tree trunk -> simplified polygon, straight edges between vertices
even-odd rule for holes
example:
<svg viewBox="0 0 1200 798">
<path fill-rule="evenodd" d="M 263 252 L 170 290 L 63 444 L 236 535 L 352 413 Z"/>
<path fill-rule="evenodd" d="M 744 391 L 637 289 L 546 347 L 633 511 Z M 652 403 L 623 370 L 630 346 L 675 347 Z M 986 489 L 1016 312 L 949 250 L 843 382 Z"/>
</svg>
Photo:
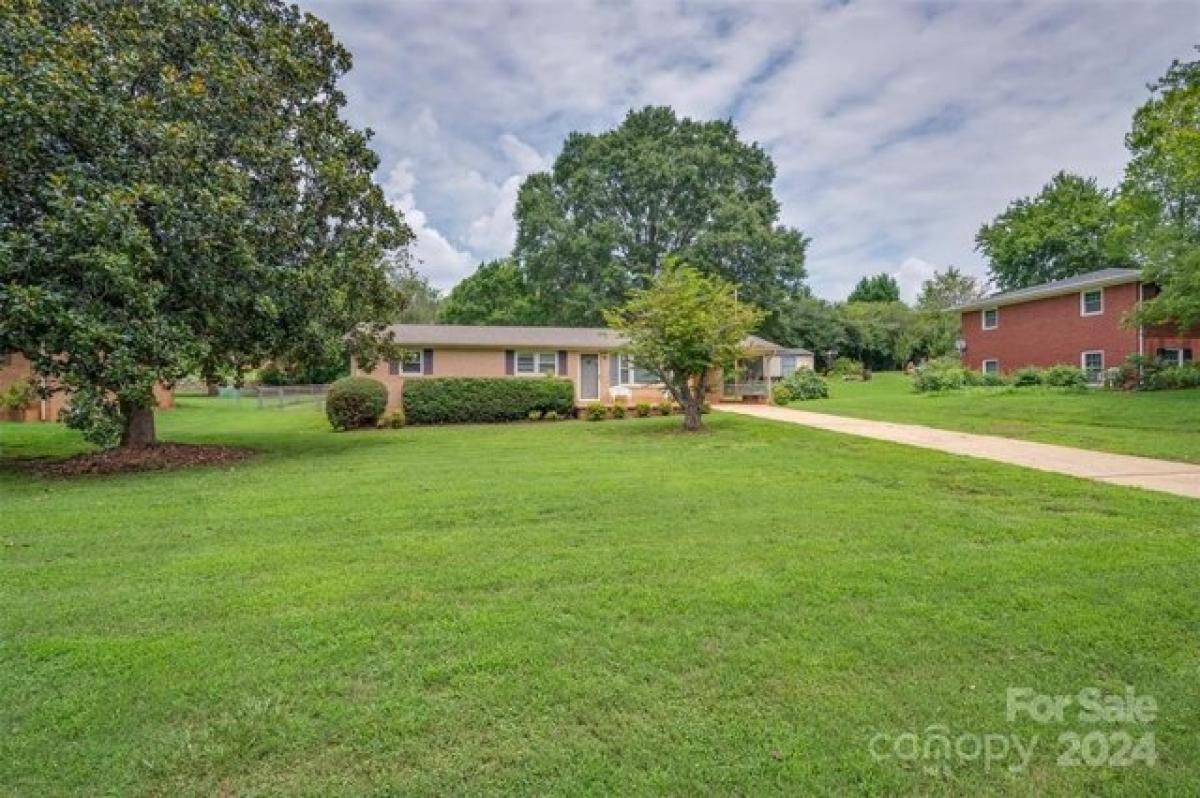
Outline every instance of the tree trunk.
<svg viewBox="0 0 1200 798">
<path fill-rule="evenodd" d="M 154 445 L 156 441 L 155 419 L 152 407 L 144 406 L 131 406 L 123 408 L 124 423 L 120 444 L 124 448 L 140 448 Z"/>
<path fill-rule="evenodd" d="M 216 379 L 206 380 L 206 385 L 207 395 L 210 397 L 215 397 L 219 395 L 219 385 Z"/>
<path fill-rule="evenodd" d="M 685 431 L 693 432 L 701 430 L 701 398 L 697 396 L 691 396 L 686 404 L 684 409 L 685 411 L 684 426 Z"/>
</svg>

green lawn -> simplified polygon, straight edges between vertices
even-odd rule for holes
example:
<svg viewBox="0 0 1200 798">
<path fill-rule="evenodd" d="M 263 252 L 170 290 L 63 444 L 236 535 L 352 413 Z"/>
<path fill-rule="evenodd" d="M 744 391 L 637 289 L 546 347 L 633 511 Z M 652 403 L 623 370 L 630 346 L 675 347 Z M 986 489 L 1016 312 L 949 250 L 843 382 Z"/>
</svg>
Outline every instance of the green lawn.
<svg viewBox="0 0 1200 798">
<path fill-rule="evenodd" d="M 1078 391 L 1050 388 L 978 388 L 923 395 L 912 390 L 910 377 L 900 373 L 878 373 L 867 383 L 830 380 L 830 398 L 794 404 L 799 409 L 878 420 L 920 424 L 950 429 L 1076 446 L 1084 448 L 1200 463 L 1200 391 L 1120 392 L 1089 389 Z"/>
<path fill-rule="evenodd" d="M 189 399 L 159 419 L 165 438 L 257 446 L 263 454 L 231 468 L 51 482 L 8 467 L 0 474 L 0 795 L 428 794 L 781 794 L 830 793 L 1185 794 L 1200 784 L 1200 503 L 783 425 L 715 413 L 702 436 L 680 435 L 677 418 L 332 434 L 312 411 L 235 409 L 216 400 Z M 1010 775 L 1004 762 L 960 761 L 940 776 L 915 763 L 873 759 L 869 745 L 938 724 L 963 733 L 1038 736 L 1028 770 Z M 1070 695 L 1092 685 L 1116 693 L 1128 685 L 1156 700 L 1161 712 L 1151 724 L 1109 725 L 1005 719 L 1007 687 Z M 1157 766 L 1060 767 L 1058 734 L 1098 730 L 1156 734 Z M 71 433 L 55 425 L 0 425 L 1 451 L 25 456 L 78 448 Z"/>
</svg>

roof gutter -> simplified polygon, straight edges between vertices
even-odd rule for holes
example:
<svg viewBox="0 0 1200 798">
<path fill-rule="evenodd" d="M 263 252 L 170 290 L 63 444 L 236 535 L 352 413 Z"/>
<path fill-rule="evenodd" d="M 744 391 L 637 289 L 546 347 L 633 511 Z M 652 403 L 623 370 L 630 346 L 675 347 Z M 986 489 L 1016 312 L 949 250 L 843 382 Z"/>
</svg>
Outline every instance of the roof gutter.
<svg viewBox="0 0 1200 798">
<path fill-rule="evenodd" d="M 944 311 L 959 313 L 993 308 L 1032 301 L 1076 294 L 1089 290 L 1130 283 L 1141 282 L 1141 276 L 1123 276 L 1078 283 L 1068 287 L 1058 287 L 1041 291 L 1031 290 L 1026 293 L 1009 295 L 999 295 L 948 308 Z"/>
</svg>

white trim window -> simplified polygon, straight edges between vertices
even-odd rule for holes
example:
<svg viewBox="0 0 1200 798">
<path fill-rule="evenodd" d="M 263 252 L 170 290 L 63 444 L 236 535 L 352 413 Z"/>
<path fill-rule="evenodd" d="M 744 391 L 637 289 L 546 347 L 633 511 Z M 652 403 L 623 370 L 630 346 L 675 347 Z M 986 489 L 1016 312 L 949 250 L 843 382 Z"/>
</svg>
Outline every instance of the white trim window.
<svg viewBox="0 0 1200 798">
<path fill-rule="evenodd" d="M 1085 290 L 1080 293 L 1080 316 L 1094 316 L 1103 314 L 1104 310 L 1104 288 Z"/>
<path fill-rule="evenodd" d="M 1192 350 L 1188 348 L 1159 348 L 1156 352 L 1156 359 L 1166 365 L 1181 366 L 1187 365 L 1193 361 Z"/>
<path fill-rule="evenodd" d="M 1104 352 L 1101 350 L 1093 350 L 1081 352 L 1081 367 L 1090 382 L 1098 382 L 1102 380 L 1105 369 L 1104 358 Z"/>
<path fill-rule="evenodd" d="M 638 367 L 629 355 L 618 354 L 618 381 L 620 385 L 655 385 L 661 382 L 657 376 L 648 370 Z"/>
<path fill-rule="evenodd" d="M 389 361 L 389 375 L 393 376 L 404 375 L 420 375 L 424 373 L 423 364 L 423 352 L 420 350 L 405 350 L 401 354 L 398 360 Z"/>
<path fill-rule="evenodd" d="M 983 330 L 993 330 L 998 327 L 999 319 L 999 308 L 988 308 L 981 311 L 981 326 Z"/>
<path fill-rule="evenodd" d="M 557 353 L 552 351 L 517 351 L 514 356 L 515 374 L 522 376 L 557 376 L 558 372 Z"/>
<path fill-rule="evenodd" d="M 986 375 L 1000 375 L 1000 363 L 998 359 L 984 359 L 981 365 L 982 373 Z"/>
</svg>

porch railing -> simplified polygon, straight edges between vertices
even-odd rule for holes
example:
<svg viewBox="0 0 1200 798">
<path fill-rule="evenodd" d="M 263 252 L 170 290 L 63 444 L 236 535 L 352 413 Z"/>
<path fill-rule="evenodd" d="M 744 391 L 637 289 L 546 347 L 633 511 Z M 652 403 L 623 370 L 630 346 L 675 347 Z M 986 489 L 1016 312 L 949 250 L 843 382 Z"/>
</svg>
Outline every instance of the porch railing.
<svg viewBox="0 0 1200 798">
<path fill-rule="evenodd" d="M 726 382 L 723 387 L 723 395 L 728 398 L 759 397 L 768 397 L 770 394 L 770 385 L 769 381 L 763 380 L 756 381 Z"/>
</svg>

